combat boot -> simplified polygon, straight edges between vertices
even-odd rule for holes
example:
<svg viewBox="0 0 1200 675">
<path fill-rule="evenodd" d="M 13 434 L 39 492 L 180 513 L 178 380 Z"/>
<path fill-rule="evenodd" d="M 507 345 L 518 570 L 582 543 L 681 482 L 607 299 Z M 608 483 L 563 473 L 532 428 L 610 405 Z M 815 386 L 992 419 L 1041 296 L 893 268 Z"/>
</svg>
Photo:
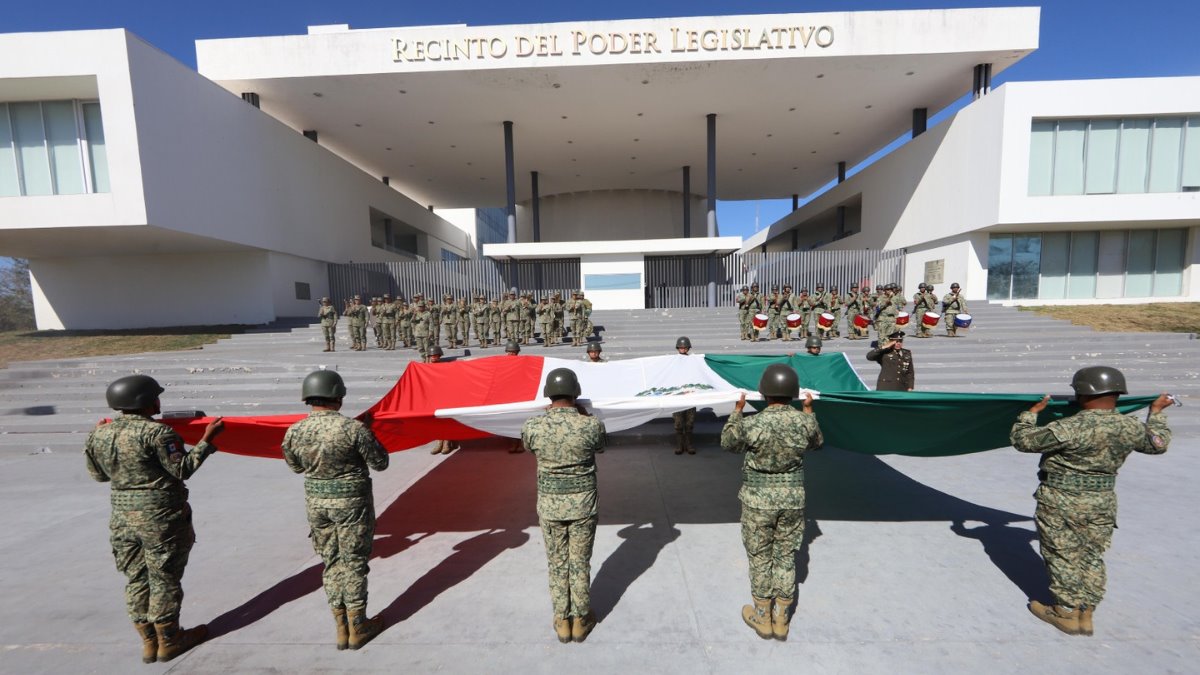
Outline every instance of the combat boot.
<svg viewBox="0 0 1200 675">
<path fill-rule="evenodd" d="M 683 434 L 680 432 L 676 432 L 676 447 L 673 454 L 679 455 L 683 454 L 685 450 L 685 443 Z"/>
<path fill-rule="evenodd" d="M 384 620 L 378 616 L 371 618 L 366 618 L 366 609 L 363 607 L 347 609 L 347 619 L 349 632 L 348 647 L 353 650 L 357 650 L 381 633 L 384 627 Z"/>
<path fill-rule="evenodd" d="M 1046 605 L 1036 600 L 1031 600 L 1028 607 L 1031 613 L 1040 619 L 1052 625 L 1068 635 L 1080 635 L 1080 611 L 1076 609 L 1069 609 L 1056 605 Z"/>
<path fill-rule="evenodd" d="M 692 436 L 690 432 L 685 433 L 683 438 L 684 448 L 688 455 L 694 455 L 696 451 L 692 443 Z"/>
<path fill-rule="evenodd" d="M 337 608 L 332 610 L 336 628 L 336 647 L 339 651 L 347 649 L 349 641 L 349 631 L 347 617 L 347 613 L 345 608 Z"/>
<path fill-rule="evenodd" d="M 596 619 L 594 613 L 590 611 L 582 617 L 577 616 L 572 618 L 571 623 L 571 636 L 574 642 L 580 643 L 584 642 L 596 624 Z"/>
<path fill-rule="evenodd" d="M 772 600 L 752 596 L 753 605 L 743 605 L 742 616 L 746 624 L 756 632 L 760 638 L 769 639 L 774 637 L 771 619 L 771 606 Z"/>
<path fill-rule="evenodd" d="M 326 342 L 324 352 L 328 352 L 332 351 L 331 346 L 331 342 L 330 344 L 327 340 Z"/>
<path fill-rule="evenodd" d="M 567 618 L 555 617 L 553 623 L 556 635 L 560 643 L 567 643 L 571 641 L 572 637 L 571 621 Z"/>
<path fill-rule="evenodd" d="M 149 622 L 135 622 L 134 626 L 142 640 L 143 644 L 142 649 L 142 659 L 143 663 L 153 663 L 157 661 L 158 640 L 154 625 Z"/>
<path fill-rule="evenodd" d="M 794 599 L 790 598 L 775 598 L 772 612 L 771 623 L 772 632 L 776 640 L 786 641 L 789 633 L 790 615 L 792 607 L 794 603 Z"/>
<path fill-rule="evenodd" d="M 1081 606 L 1079 617 L 1079 635 L 1092 636 L 1094 632 L 1093 619 L 1094 606 Z"/>
<path fill-rule="evenodd" d="M 178 620 L 164 623 L 155 623 L 154 627 L 158 637 L 157 662 L 167 662 L 204 641 L 208 634 L 207 626 L 203 624 L 186 630 L 180 628 Z"/>
</svg>

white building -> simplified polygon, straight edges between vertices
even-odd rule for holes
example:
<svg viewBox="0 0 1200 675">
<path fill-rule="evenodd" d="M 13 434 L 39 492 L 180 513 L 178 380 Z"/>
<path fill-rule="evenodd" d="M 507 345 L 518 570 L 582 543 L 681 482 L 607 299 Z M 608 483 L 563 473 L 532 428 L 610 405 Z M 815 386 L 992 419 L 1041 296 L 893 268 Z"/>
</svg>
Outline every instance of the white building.
<svg viewBox="0 0 1200 675">
<path fill-rule="evenodd" d="M 30 258 L 39 328 L 96 328 L 258 322 L 313 313 L 316 298 L 329 292 L 326 263 L 446 260 L 484 256 L 497 260 L 579 259 L 579 284 L 600 307 L 641 307 L 649 257 L 825 247 L 908 249 L 906 288 L 941 269 L 945 284 L 959 279 L 971 298 L 1200 298 L 1197 260 L 1200 87 L 1195 79 L 1008 84 L 988 94 L 990 78 L 1038 47 L 1036 7 L 713 17 L 477 27 L 463 25 L 357 30 L 342 26 L 311 27 L 307 35 L 197 41 L 198 74 L 122 30 L 0 35 L 0 254 Z M 715 200 L 805 197 L 911 129 L 915 139 L 748 240 L 719 236 Z M 924 132 L 925 119 L 974 89 L 981 97 L 949 120 Z M 1130 148 L 1146 148 L 1141 166 Z"/>
</svg>

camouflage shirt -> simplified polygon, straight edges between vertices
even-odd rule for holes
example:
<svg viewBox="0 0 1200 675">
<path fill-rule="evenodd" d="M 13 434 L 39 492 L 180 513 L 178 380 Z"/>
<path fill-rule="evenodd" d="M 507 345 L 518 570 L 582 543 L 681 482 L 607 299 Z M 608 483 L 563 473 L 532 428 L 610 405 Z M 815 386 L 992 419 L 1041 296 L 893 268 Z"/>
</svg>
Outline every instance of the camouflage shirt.
<svg viewBox="0 0 1200 675">
<path fill-rule="evenodd" d="M 84 452 L 89 473 L 97 481 L 110 482 L 113 490 L 160 490 L 186 492 L 183 481 L 191 476 L 217 448 L 207 443 L 200 443 L 190 452 L 186 451 L 183 440 L 173 429 L 150 418 L 135 414 L 122 414 L 109 423 L 92 430 L 85 444 Z"/>
<path fill-rule="evenodd" d="M 1112 410 L 1082 410 L 1075 415 L 1052 422 L 1042 427 L 1037 426 L 1037 415 L 1029 411 L 1022 412 L 1011 430 L 1010 439 L 1018 451 L 1043 454 L 1039 466 L 1043 471 L 1056 474 L 1086 474 L 1115 476 L 1129 454 L 1134 451 L 1149 454 L 1160 454 L 1166 451 L 1171 438 L 1165 413 L 1152 413 L 1146 423 Z"/>
<path fill-rule="evenodd" d="M 336 326 L 338 318 L 336 310 L 331 306 L 320 306 L 318 313 L 318 318 L 322 326 Z"/>
<path fill-rule="evenodd" d="M 728 451 L 745 455 L 743 471 L 764 474 L 785 474 L 803 471 L 803 452 L 819 448 L 824 442 L 815 415 L 800 412 L 791 406 L 771 405 L 759 413 L 747 418 L 742 413 L 735 411 L 731 414 L 721 433 L 721 446 Z M 753 486 L 744 483 L 738 495 L 744 506 L 760 509 L 798 509 L 804 507 L 805 492 L 802 484 L 793 486 Z"/>
<path fill-rule="evenodd" d="M 544 414 L 526 421 L 523 426 L 521 436 L 523 443 L 537 459 L 538 493 L 537 513 L 540 517 L 551 520 L 574 520 L 597 515 L 597 495 L 595 487 L 595 453 L 605 446 L 605 427 L 597 417 L 581 415 L 575 408 L 553 407 Z M 581 485 L 581 491 L 555 491 L 555 485 Z"/>
<path fill-rule="evenodd" d="M 369 476 L 368 467 L 380 472 L 388 467 L 389 457 L 370 430 L 359 422 L 332 410 L 312 411 L 306 418 L 295 423 L 287 430 L 282 445 L 284 458 L 290 469 L 313 479 L 365 478 Z"/>
</svg>

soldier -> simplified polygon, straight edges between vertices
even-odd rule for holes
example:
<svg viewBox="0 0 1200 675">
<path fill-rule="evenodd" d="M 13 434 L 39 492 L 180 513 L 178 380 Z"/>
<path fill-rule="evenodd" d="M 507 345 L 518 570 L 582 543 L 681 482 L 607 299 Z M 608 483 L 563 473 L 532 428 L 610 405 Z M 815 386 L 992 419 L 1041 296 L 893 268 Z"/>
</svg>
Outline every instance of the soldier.
<svg viewBox="0 0 1200 675">
<path fill-rule="evenodd" d="M 326 346 L 323 352 L 331 352 L 335 351 L 336 336 L 336 329 L 338 317 L 337 312 L 332 305 L 329 297 L 322 297 L 320 301 L 320 307 L 318 312 L 318 316 Z"/>
<path fill-rule="evenodd" d="M 587 329 L 588 323 L 588 306 L 585 302 L 582 291 L 575 292 L 575 299 L 571 314 L 572 320 L 572 346 L 583 346 L 588 337 Z"/>
<path fill-rule="evenodd" d="M 866 308 L 866 302 L 864 298 L 864 293 L 859 293 L 859 285 L 856 283 L 852 283 L 849 294 L 846 297 L 845 306 L 846 310 L 847 338 L 856 340 L 866 337 L 866 329 L 858 327 L 855 323 L 855 319 L 860 315 L 864 313 Z"/>
<path fill-rule="evenodd" d="M 493 297 L 488 308 L 488 321 L 490 340 L 492 344 L 500 345 L 503 321 L 503 315 L 499 297 Z"/>
<path fill-rule="evenodd" d="M 581 342 L 589 341 L 594 333 L 594 325 L 590 318 L 593 308 L 592 302 L 586 298 L 583 291 L 579 291 L 578 297 L 579 302 L 582 306 L 583 324 L 583 329 L 581 333 Z"/>
<path fill-rule="evenodd" d="M 895 331 L 888 335 L 887 340 L 867 353 L 866 359 L 880 363 L 881 369 L 877 381 L 876 391 L 913 391 L 915 380 L 915 371 L 911 351 L 903 348 L 904 331 Z"/>
<path fill-rule="evenodd" d="M 458 324 L 459 344 L 464 347 L 469 347 L 469 338 L 472 319 L 465 295 L 457 299 L 456 304 Z"/>
<path fill-rule="evenodd" d="M 385 626 L 382 617 L 367 618 L 368 574 L 376 521 L 370 470 L 383 471 L 389 466 L 389 456 L 369 429 L 370 416 L 363 423 L 339 414 L 347 390 L 340 375 L 333 371 L 319 370 L 309 374 L 301 384 L 302 401 L 312 409 L 309 415 L 289 427 L 282 443 L 283 458 L 292 472 L 305 474 L 305 503 L 313 548 L 323 561 L 322 581 L 335 622 L 337 650 L 358 649 L 380 633 Z"/>
<path fill-rule="evenodd" d="M 430 334 L 433 319 L 427 308 L 425 301 L 422 299 L 417 304 L 416 310 L 412 313 L 411 320 L 413 334 L 416 347 L 422 360 L 427 361 L 430 347 Z"/>
<path fill-rule="evenodd" d="M 398 310 L 397 305 L 393 304 L 390 294 L 384 294 L 383 298 L 378 310 L 378 318 L 380 323 L 382 335 L 383 348 L 387 350 L 394 350 L 396 341 L 396 317 Z"/>
<path fill-rule="evenodd" d="M 950 287 L 950 293 L 946 294 L 942 300 L 943 318 L 948 337 L 957 337 L 955 321 L 957 314 L 968 312 L 965 299 L 960 294 L 960 285 L 957 283 L 952 283 Z"/>
<path fill-rule="evenodd" d="M 878 298 L 875 311 L 875 324 L 878 338 L 881 342 L 885 336 L 890 337 L 896 329 L 895 321 L 900 310 L 898 305 L 894 298 L 895 284 L 890 284 L 884 287 L 882 295 Z"/>
<path fill-rule="evenodd" d="M 404 348 L 411 348 L 414 344 L 412 332 L 412 314 L 415 310 L 415 297 L 412 303 L 406 302 L 402 296 L 398 296 L 398 304 L 397 319 L 398 339 L 402 340 Z"/>
<path fill-rule="evenodd" d="M 686 452 L 690 455 L 694 455 L 696 451 L 692 443 L 692 436 L 697 409 L 693 407 L 673 413 L 674 426 L 677 444 L 673 454 L 680 455 Z M 692 345 L 690 339 L 686 336 L 682 336 L 677 339 L 675 346 L 678 354 L 688 357 Z"/>
<path fill-rule="evenodd" d="M 538 488 L 537 511 L 547 553 L 550 593 L 554 615 L 553 626 L 560 642 L 583 642 L 596 623 L 590 604 L 590 562 L 597 522 L 597 503 L 595 453 L 603 448 L 605 437 L 604 425 L 576 402 L 581 393 L 577 374 L 566 368 L 557 368 L 548 373 L 543 394 L 553 402 L 544 414 L 526 421 L 522 427 L 521 441 L 536 457 Z"/>
<path fill-rule="evenodd" d="M 807 354 L 814 356 L 819 356 L 822 349 L 822 338 L 815 336 L 809 336 L 805 342 L 805 349 Z"/>
<path fill-rule="evenodd" d="M 520 305 L 515 292 L 509 292 L 506 299 L 502 305 L 502 312 L 504 316 L 504 327 L 507 339 L 518 340 L 520 337 Z"/>
<path fill-rule="evenodd" d="M 430 454 L 449 454 L 453 451 L 462 448 L 456 441 L 444 440 L 438 440 Z M 433 364 L 441 363 L 444 355 L 442 348 L 438 345 L 434 345 L 429 349 L 428 363 Z"/>
<path fill-rule="evenodd" d="M 592 363 L 605 363 L 609 360 L 602 355 L 602 349 L 600 343 L 593 342 L 588 344 L 583 360 Z"/>
<path fill-rule="evenodd" d="M 127 611 L 142 642 L 143 663 L 167 662 L 203 641 L 209 633 L 205 625 L 183 630 L 178 624 L 183 594 L 181 581 L 195 537 L 185 482 L 217 448 L 212 442 L 224 429 L 220 416 L 208 424 L 199 443 L 188 453 L 181 438 L 170 428 L 152 420 L 161 410 L 159 396 L 165 391 L 154 379 L 145 375 L 129 375 L 113 381 L 106 390 L 107 406 L 123 413 L 110 422 L 98 424 L 88 437 L 84 448 L 87 470 L 94 480 L 111 484 L 110 544 L 118 570 L 126 576 L 125 596 Z"/>
<path fill-rule="evenodd" d="M 796 312 L 801 315 L 801 324 L 797 334 L 801 338 L 806 338 L 811 334 L 812 306 L 811 299 L 807 288 L 801 288 L 797 297 L 793 302 L 796 308 Z"/>
<path fill-rule="evenodd" d="M 549 345 L 549 331 L 552 324 L 552 311 L 547 297 L 543 296 L 539 301 L 535 311 L 537 317 L 538 329 L 544 347 Z"/>
<path fill-rule="evenodd" d="M 743 465 L 743 483 L 738 497 L 742 504 L 742 538 L 748 559 L 752 604 L 742 607 L 742 618 L 761 638 L 786 640 L 795 596 L 795 553 L 802 545 L 805 522 L 804 516 L 805 500 L 803 452 L 820 448 L 824 439 L 812 409 L 812 394 L 806 394 L 802 412 L 795 410 L 790 403 L 799 395 L 799 378 L 792 368 L 783 364 L 771 364 L 764 370 L 758 389 L 768 403 L 764 410 L 748 419 L 743 418 L 746 397 L 742 394 L 721 433 L 721 444 L 727 451 L 746 455 Z"/>
<path fill-rule="evenodd" d="M 821 314 L 827 312 L 829 308 L 829 296 L 822 282 L 818 282 L 813 293 L 810 297 L 810 304 L 812 316 L 812 324 L 813 328 L 809 335 L 825 335 L 826 331 L 820 328 L 819 320 Z"/>
<path fill-rule="evenodd" d="M 750 323 L 747 304 L 749 299 L 749 287 L 743 285 L 735 297 L 735 302 L 739 324 L 740 340 L 749 340 Z"/>
<path fill-rule="evenodd" d="M 768 318 L 768 323 L 767 330 L 768 340 L 776 339 L 782 332 L 781 321 L 781 317 L 787 315 L 782 313 L 783 297 L 779 285 L 776 284 L 771 286 L 771 295 L 767 297 L 766 301 Z"/>
<path fill-rule="evenodd" d="M 507 341 L 505 348 L 505 356 L 518 356 L 521 350 L 519 342 L 513 338 Z"/>
<path fill-rule="evenodd" d="M 930 312 L 934 310 L 934 306 L 928 303 L 929 293 L 926 282 L 920 282 L 918 288 L 918 293 L 914 294 L 913 300 L 914 304 L 912 316 L 916 326 L 915 338 L 926 338 L 931 337 L 931 332 L 928 326 L 924 325 L 924 316 L 926 312 Z"/>
<path fill-rule="evenodd" d="M 369 324 L 371 327 L 374 335 L 377 348 L 383 348 L 382 325 L 380 321 L 379 313 L 382 302 L 381 297 L 372 297 L 369 309 Z"/>
<path fill-rule="evenodd" d="M 452 295 L 448 293 L 443 296 L 443 301 L 440 307 L 440 320 L 442 333 L 447 340 L 447 348 L 455 348 L 457 341 L 458 311 Z"/>
<path fill-rule="evenodd" d="M 427 303 L 431 321 L 430 322 L 429 339 L 430 345 L 440 344 L 441 330 L 441 310 L 442 304 L 429 299 Z"/>
<path fill-rule="evenodd" d="M 535 317 L 535 307 L 532 301 L 532 297 L 530 293 L 522 293 L 519 305 L 519 337 L 522 344 L 528 345 L 533 338 L 533 333 Z"/>
<path fill-rule="evenodd" d="M 489 309 L 484 296 L 481 294 L 477 294 L 471 307 L 470 313 L 474 323 L 476 337 L 480 348 L 486 348 L 489 344 L 488 338 L 489 316 Z"/>
<path fill-rule="evenodd" d="M 1081 412 L 1039 428 L 1036 417 L 1049 404 L 1049 394 L 1017 418 L 1010 435 L 1014 447 L 1021 452 L 1040 453 L 1036 516 L 1041 553 L 1045 563 L 1055 604 L 1047 605 L 1032 599 L 1027 607 L 1035 616 L 1068 634 L 1093 635 L 1093 610 L 1103 599 L 1107 582 L 1103 554 L 1110 546 L 1117 515 L 1117 500 L 1114 490 L 1117 473 L 1130 453 L 1163 454 L 1172 438 L 1164 411 L 1175 399 L 1164 392 L 1151 405 L 1145 425 L 1115 409 L 1120 395 L 1128 393 L 1124 377 L 1118 369 L 1102 365 L 1078 369 L 1071 381 Z"/>
<path fill-rule="evenodd" d="M 782 341 L 790 341 L 793 339 L 791 335 L 792 330 L 788 325 L 787 320 L 787 316 L 795 311 L 795 297 L 792 292 L 792 287 L 788 284 L 783 284 L 780 302 L 780 313 L 779 326 Z"/>
<path fill-rule="evenodd" d="M 366 351 L 366 326 L 368 319 L 368 310 L 362 304 L 360 295 L 354 295 L 350 306 L 342 314 L 348 318 L 350 335 L 352 343 L 352 350 Z"/>
<path fill-rule="evenodd" d="M 759 337 L 759 331 L 753 327 L 753 319 L 755 315 L 762 312 L 763 306 L 763 299 L 759 293 L 759 284 L 756 282 L 751 284 L 749 293 L 746 297 L 747 335 L 747 339 L 754 341 L 758 341 Z"/>
<path fill-rule="evenodd" d="M 842 313 L 844 306 L 844 299 L 839 293 L 839 289 L 836 285 L 831 287 L 828 296 L 828 307 L 827 311 L 833 315 L 834 319 L 830 328 L 823 330 L 822 338 L 826 340 L 834 338 L 840 337 L 840 327 Z"/>
</svg>

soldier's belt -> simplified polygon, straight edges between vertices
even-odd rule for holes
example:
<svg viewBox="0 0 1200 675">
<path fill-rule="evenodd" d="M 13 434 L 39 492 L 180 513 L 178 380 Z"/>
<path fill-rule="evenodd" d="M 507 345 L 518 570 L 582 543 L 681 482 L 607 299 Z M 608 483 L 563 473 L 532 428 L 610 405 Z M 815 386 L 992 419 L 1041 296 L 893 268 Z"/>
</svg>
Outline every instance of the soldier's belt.
<svg viewBox="0 0 1200 675">
<path fill-rule="evenodd" d="M 372 494 L 370 478 L 340 479 L 321 479 L 305 478 L 305 493 L 307 497 L 320 498 L 339 498 L 370 497 Z"/>
<path fill-rule="evenodd" d="M 131 511 L 170 508 L 179 508 L 187 502 L 187 490 L 121 490 L 113 489 L 110 498 L 113 510 L 120 511 Z"/>
<path fill-rule="evenodd" d="M 804 473 L 803 469 L 790 472 L 778 473 L 768 473 L 756 471 L 747 467 L 743 472 L 743 484 L 750 487 L 804 487 Z"/>
<path fill-rule="evenodd" d="M 596 489 L 596 478 L 594 474 L 564 477 L 558 476 L 538 476 L 538 493 L 555 494 L 570 494 L 591 491 Z"/>
<path fill-rule="evenodd" d="M 1046 485 L 1058 489 L 1082 491 L 1112 491 L 1115 487 L 1116 476 L 1104 475 L 1067 474 L 1043 473 L 1042 482 Z"/>
</svg>

